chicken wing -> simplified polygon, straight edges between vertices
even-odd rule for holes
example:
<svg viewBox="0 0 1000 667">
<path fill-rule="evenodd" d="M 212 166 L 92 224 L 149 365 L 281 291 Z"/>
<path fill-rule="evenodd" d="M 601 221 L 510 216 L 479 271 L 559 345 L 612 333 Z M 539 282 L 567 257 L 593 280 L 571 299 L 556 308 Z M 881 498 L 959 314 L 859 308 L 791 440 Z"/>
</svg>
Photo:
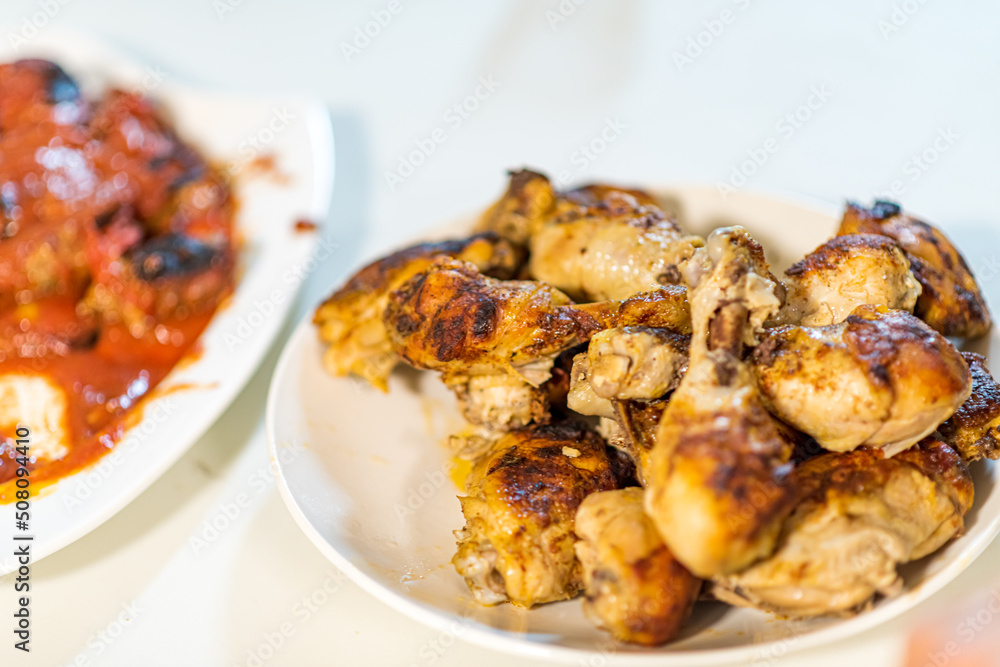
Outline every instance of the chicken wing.
<svg viewBox="0 0 1000 667">
<path fill-rule="evenodd" d="M 619 307 L 616 302 L 575 306 L 563 293 L 543 283 L 528 281 L 499 281 L 483 276 L 472 265 L 455 260 L 439 259 L 412 277 L 388 297 L 384 318 L 393 350 L 414 367 L 439 371 L 445 383 L 458 393 L 465 415 L 470 422 L 503 430 L 536 421 L 545 411 L 548 399 L 542 384 L 549 379 L 553 362 L 559 353 L 583 342 L 613 321 Z"/>
<path fill-rule="evenodd" d="M 531 170 L 522 169 L 509 172 L 509 185 L 503 196 L 488 209 L 481 218 L 477 226 L 477 231 L 489 231 L 520 245 L 527 245 L 532 235 L 546 217 L 554 210 L 558 200 L 558 195 L 547 177 Z"/>
<path fill-rule="evenodd" d="M 574 546 L 582 567 L 585 590 L 584 613 L 619 641 L 655 646 L 668 642 L 677 636 L 690 613 L 703 583 L 675 559 L 658 534 L 655 527 L 643 510 L 643 491 L 637 487 L 591 494 L 581 504 L 576 514 L 575 531 L 580 539 Z"/>
<path fill-rule="evenodd" d="M 975 353 L 962 352 L 962 355 L 969 367 L 972 379 L 972 387 L 970 396 L 947 421 L 943 422 L 938 428 L 939 434 L 949 445 L 956 449 L 966 462 L 986 458 L 995 460 L 1000 457 L 1000 386 L 989 372 L 983 356 Z"/>
<path fill-rule="evenodd" d="M 533 277 L 550 283 L 580 301 L 620 300 L 668 284 L 681 283 L 680 268 L 702 244 L 701 238 L 685 234 L 673 220 L 665 214 L 652 197 L 641 192 L 604 186 L 590 186 L 566 193 L 564 202 L 538 226 L 530 241 L 531 256 L 529 266 Z"/>
<path fill-rule="evenodd" d="M 963 530 L 963 518 L 973 501 L 973 483 L 957 452 L 939 440 L 929 438 L 892 458 L 883 458 L 880 451 L 861 448 L 848 453 L 829 453 L 807 460 L 792 473 L 802 492 L 800 502 L 785 524 L 775 554 L 738 573 L 717 579 L 712 590 L 717 598 L 733 604 L 752 606 L 792 617 L 846 614 L 863 609 L 876 594 L 893 595 L 902 588 L 896 565 L 927 556 Z"/>
<path fill-rule="evenodd" d="M 673 219 L 664 212 L 655 198 L 642 191 L 603 185 L 591 185 L 564 192 L 557 192 L 545 175 L 527 170 L 511 172 L 508 190 L 481 218 L 477 229 L 493 231 L 518 244 L 527 244 L 531 250 L 530 271 L 533 278 L 547 282 L 579 301 L 621 300 L 639 292 L 649 291 L 663 285 L 681 283 L 680 267 L 703 242 L 700 238 L 685 234 Z"/>
<path fill-rule="evenodd" d="M 575 597 L 581 586 L 581 568 L 574 552 L 574 521 L 579 504 L 591 493 L 614 489 L 617 485 L 605 443 L 599 435 L 582 424 L 565 423 L 536 426 L 506 434 L 473 468 L 468 481 L 468 496 L 459 498 L 466 521 L 464 529 L 455 532 L 459 547 L 452 561 L 479 603 L 489 605 L 507 601 L 522 607 Z"/>
<path fill-rule="evenodd" d="M 905 312 L 870 306 L 860 306 L 842 323 L 818 328 L 785 326 L 769 330 L 763 342 L 753 351 L 753 366 L 760 391 L 770 410 L 779 418 L 816 439 L 825 449 L 845 452 L 861 445 L 882 448 L 887 457 L 908 447 L 934 431 L 940 423 L 952 415 L 970 394 L 971 380 L 967 364 L 950 342 L 917 318 Z"/>
<path fill-rule="evenodd" d="M 523 259 L 522 254 L 508 242 L 491 233 L 482 233 L 466 239 L 420 244 L 404 249 L 371 263 L 359 271 L 319 306 L 314 316 L 314 324 L 318 327 L 320 339 L 329 346 L 324 355 L 324 363 L 328 371 L 337 376 L 353 374 L 366 379 L 380 389 L 387 390 L 387 378 L 399 359 L 392 349 L 383 321 L 388 295 L 414 275 L 427 268 L 438 257 L 450 257 L 472 263 L 485 274 L 500 278 L 513 278 Z"/>
<path fill-rule="evenodd" d="M 586 376 L 595 393 L 603 399 L 657 399 L 676 388 L 688 367 L 690 336 L 679 334 L 664 328 L 642 327 L 617 327 L 599 332 L 592 337 L 587 351 L 588 367 Z"/>
<path fill-rule="evenodd" d="M 792 450 L 759 398 L 750 372 L 741 360 L 744 343 L 752 343 L 764 321 L 775 313 L 780 305 L 760 246 L 740 227 L 717 229 L 688 267 L 693 331 L 689 369 L 668 403 L 660 421 L 646 479 L 646 509 L 672 552 L 692 572 L 704 578 L 736 571 L 771 552 L 783 520 L 792 507 L 793 490 L 787 481 Z"/>
<path fill-rule="evenodd" d="M 873 234 L 852 234 L 834 237 L 785 271 L 786 301 L 775 320 L 774 324 L 799 324 L 807 326 L 822 326 L 841 322 L 859 305 L 880 305 L 911 312 L 921 292 L 920 286 L 910 269 L 910 263 L 902 249 L 889 237 Z"/>
<path fill-rule="evenodd" d="M 977 337 L 986 333 L 991 325 L 991 318 L 979 287 L 963 257 L 941 231 L 929 224 L 903 213 L 897 204 L 877 200 L 871 209 L 852 203 L 848 203 L 838 234 L 872 233 L 890 236 L 907 252 L 913 273 L 922 288 L 913 313 L 945 336 Z"/>
</svg>

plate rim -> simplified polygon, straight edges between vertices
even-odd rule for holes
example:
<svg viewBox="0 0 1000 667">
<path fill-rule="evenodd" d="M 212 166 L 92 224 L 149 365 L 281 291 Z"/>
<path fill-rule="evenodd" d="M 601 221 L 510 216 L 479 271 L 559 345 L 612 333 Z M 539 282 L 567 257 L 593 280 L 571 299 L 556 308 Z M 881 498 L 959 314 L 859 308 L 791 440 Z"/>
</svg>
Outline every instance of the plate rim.
<svg viewBox="0 0 1000 667">
<path fill-rule="evenodd" d="M 234 363 L 229 374 L 230 381 L 211 389 L 217 393 L 180 445 L 173 448 L 153 465 L 139 471 L 118 485 L 119 491 L 111 495 L 100 509 L 72 523 L 70 527 L 44 540 L 35 539 L 31 562 L 36 563 L 81 539 L 115 516 L 155 483 L 188 452 L 235 402 L 277 343 L 291 315 L 305 281 L 301 281 L 288 296 L 282 313 L 259 346 L 252 364 Z M 332 201 L 335 172 L 334 134 L 329 112 L 322 100 L 299 96 L 268 96 L 212 91 L 170 80 L 151 96 L 157 99 L 168 99 L 178 93 L 200 99 L 222 100 L 238 104 L 269 104 L 282 103 L 299 107 L 305 116 L 304 124 L 309 143 L 313 181 L 308 204 L 302 214 L 324 221 L 328 216 Z M 84 51 L 92 58 L 130 72 L 142 70 L 142 62 L 88 33 L 50 25 L 47 39 L 16 53 L 19 58 L 39 57 L 38 50 Z M 49 484 L 32 496 L 34 501 L 56 502 L 61 491 L 68 494 L 67 484 L 75 478 L 90 474 L 114 449 L 84 467 Z M 198 368 L 204 358 L 200 356 L 186 362 L 182 360 L 140 404 L 140 410 L 146 410 L 169 393 L 171 381 L 178 372 Z M 287 262 L 301 262 L 314 254 L 318 246 L 320 234 L 318 230 L 289 245 Z M 17 569 L 16 560 L 7 556 L 0 561 L 0 577 Z M 142 418 L 128 429 L 117 444 L 124 444 L 130 432 L 142 426 L 147 416 L 142 413 Z M 209 321 L 209 327 L 218 320 L 218 312 L 230 307 L 224 303 Z M 234 219 L 236 230 L 241 230 L 240 214 L 238 210 Z M 170 427 L 172 417 L 163 421 L 157 428 Z M 52 47 L 53 37 L 60 41 L 59 46 Z M 61 61 L 60 65 L 72 69 L 72 65 Z M 32 507 L 32 521 L 37 508 Z M 239 289 L 239 277 L 234 288 Z"/>
<path fill-rule="evenodd" d="M 883 600 L 878 607 L 822 628 L 750 645 L 713 649 L 682 649 L 670 651 L 669 644 L 644 654 L 638 650 L 625 652 L 599 651 L 526 641 L 517 633 L 469 621 L 458 638 L 471 644 L 508 654 L 564 664 L 582 664 L 600 655 L 610 664 L 650 667 L 654 665 L 687 665 L 698 667 L 727 664 L 801 652 L 873 630 L 887 622 L 904 614 L 950 584 L 979 557 L 1000 533 L 1000 514 L 987 519 L 983 532 L 967 545 L 961 555 L 914 588 L 894 598 Z M 419 623 L 438 631 L 447 632 L 460 617 L 418 602 L 386 586 L 356 566 L 327 541 L 306 515 L 294 496 L 283 468 L 286 464 L 279 455 L 276 430 L 278 386 L 299 357 L 305 337 L 313 333 L 312 314 L 311 309 L 298 322 L 285 344 L 271 378 L 265 408 L 265 434 L 279 494 L 296 524 L 320 552 L 368 594 Z M 740 195 L 805 209 L 836 219 L 837 206 L 821 199 L 777 190 L 748 188 L 740 191 Z M 681 190 L 715 190 L 709 184 L 676 181 L 645 188 L 656 194 Z M 437 238 L 439 231 L 453 228 L 464 220 L 475 220 L 471 214 L 446 225 L 438 225 L 392 245 L 415 243 L 428 238 Z M 348 271 L 355 271 L 371 259 L 363 258 Z M 983 461 L 988 465 L 998 465 L 991 461 Z"/>
</svg>

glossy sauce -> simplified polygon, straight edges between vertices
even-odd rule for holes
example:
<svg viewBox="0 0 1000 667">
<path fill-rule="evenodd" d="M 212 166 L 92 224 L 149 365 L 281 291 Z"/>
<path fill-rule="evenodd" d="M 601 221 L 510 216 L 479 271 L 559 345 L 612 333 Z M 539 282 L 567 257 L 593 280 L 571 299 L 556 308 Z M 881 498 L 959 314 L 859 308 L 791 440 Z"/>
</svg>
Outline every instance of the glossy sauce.
<svg viewBox="0 0 1000 667">
<path fill-rule="evenodd" d="M 113 90 L 94 102 L 82 98 L 74 82 L 57 66 L 39 60 L 0 65 L 0 374 L 42 375 L 59 386 L 66 393 L 66 455 L 56 461 L 34 457 L 29 465 L 32 490 L 82 469 L 113 448 L 137 417 L 143 401 L 182 359 L 196 353 L 199 338 L 234 283 L 233 201 L 224 182 L 199 154 L 181 140 L 147 99 Z M 13 424 L 0 424 L 0 502 L 11 502 L 16 465 L 12 457 Z"/>
</svg>

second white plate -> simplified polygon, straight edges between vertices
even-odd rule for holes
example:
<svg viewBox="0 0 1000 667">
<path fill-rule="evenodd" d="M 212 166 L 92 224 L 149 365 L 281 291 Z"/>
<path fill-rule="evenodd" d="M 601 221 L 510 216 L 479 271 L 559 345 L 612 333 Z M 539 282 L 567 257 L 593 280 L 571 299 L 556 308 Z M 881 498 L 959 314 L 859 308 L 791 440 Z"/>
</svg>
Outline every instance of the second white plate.
<svg viewBox="0 0 1000 667">
<path fill-rule="evenodd" d="M 59 64 L 93 96 L 109 86 L 141 91 L 161 104 L 182 137 L 211 159 L 235 173 L 234 190 L 239 205 L 235 225 L 243 240 L 235 294 L 221 307 L 200 339 L 200 355 L 181 363 L 143 403 L 142 421 L 130 429 L 114 449 L 91 466 L 47 488 L 31 502 L 32 554 L 35 561 L 82 537 L 122 509 L 169 468 L 213 424 L 249 380 L 278 335 L 302 282 L 311 269 L 318 234 L 297 232 L 295 221 L 304 218 L 322 223 L 329 209 L 333 180 L 333 139 L 328 113 L 320 103 L 305 100 L 222 95 L 179 87 L 162 68 L 135 63 L 92 39 L 51 26 L 16 51 L 4 44 L 0 49 L 0 60 L 5 62 L 23 58 L 46 58 Z M 15 509 L 13 504 L 0 506 L 0 541 L 11 545 Z M 269 174 L 255 171 L 254 159 L 268 157 L 275 170 Z M 0 575 L 17 568 L 17 561 L 7 552 L 0 561 Z"/>
</svg>

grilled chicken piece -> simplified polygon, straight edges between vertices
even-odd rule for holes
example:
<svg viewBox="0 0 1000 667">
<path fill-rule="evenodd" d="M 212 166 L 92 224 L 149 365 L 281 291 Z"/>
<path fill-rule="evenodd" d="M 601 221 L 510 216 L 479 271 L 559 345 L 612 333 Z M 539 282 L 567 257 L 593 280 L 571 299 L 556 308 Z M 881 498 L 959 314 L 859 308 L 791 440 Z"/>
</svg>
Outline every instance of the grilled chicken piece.
<svg viewBox="0 0 1000 667">
<path fill-rule="evenodd" d="M 667 329 L 646 327 L 623 327 L 604 330 L 593 336 L 588 347 L 587 356 L 589 364 L 587 378 L 597 396 L 608 399 L 656 399 L 676 388 L 688 365 L 690 336 L 675 333 Z"/>
<path fill-rule="evenodd" d="M 619 641 L 655 646 L 668 642 L 677 636 L 690 613 L 703 583 L 675 559 L 658 534 L 654 525 L 643 510 L 643 491 L 637 487 L 591 494 L 582 502 L 576 515 L 575 530 L 580 539 L 574 547 L 582 567 L 585 590 L 584 612 L 589 618 Z"/>
<path fill-rule="evenodd" d="M 937 331 L 947 336 L 976 337 L 986 334 L 991 325 L 991 318 L 979 287 L 963 257 L 941 231 L 929 224 L 903 213 L 896 203 L 877 201 L 871 209 L 849 202 L 838 235 L 863 233 L 880 234 L 891 237 L 906 251 L 914 275 L 923 288 L 913 312 Z"/>
<path fill-rule="evenodd" d="M 930 438 L 892 458 L 883 458 L 880 451 L 861 448 L 848 453 L 828 453 L 803 462 L 792 474 L 802 491 L 799 504 L 786 522 L 774 554 L 738 573 L 717 579 L 712 589 L 716 597 L 732 604 L 747 605 L 793 617 L 849 614 L 863 609 L 876 594 L 893 595 L 903 587 L 896 566 L 928 555 L 963 530 L 963 518 L 973 501 L 973 482 L 957 453 L 938 439 Z"/>
<path fill-rule="evenodd" d="M 651 401 L 612 401 L 615 414 L 614 422 L 619 438 L 612 442 L 609 438 L 609 442 L 631 456 L 636 467 L 636 476 L 640 485 L 646 486 L 652 470 L 651 455 L 656 442 L 660 422 L 669 402 L 668 398 Z"/>
<path fill-rule="evenodd" d="M 680 267 L 703 242 L 700 238 L 685 234 L 673 219 L 666 215 L 654 198 L 642 191 L 602 185 L 592 185 L 558 193 L 543 174 L 527 170 L 511 172 L 508 190 L 482 217 L 477 229 L 493 231 L 518 244 L 528 244 L 531 250 L 530 269 L 533 278 L 547 282 L 579 301 L 623 300 L 637 293 L 681 282 Z"/>
<path fill-rule="evenodd" d="M 499 372 L 469 375 L 463 374 L 446 374 L 443 379 L 446 385 L 455 393 L 460 410 L 468 422 L 489 430 L 500 431 L 523 427 L 533 423 L 547 423 L 550 419 L 550 403 L 548 391 L 544 385 L 536 386 L 515 375 Z"/>
<path fill-rule="evenodd" d="M 545 411 L 547 389 L 541 386 L 549 379 L 554 360 L 560 353 L 583 342 L 614 319 L 619 303 L 575 305 L 561 292 L 543 283 L 528 281 L 499 281 L 483 276 L 472 265 L 455 260 L 440 259 L 415 275 L 389 296 L 384 318 L 393 350 L 415 368 L 441 371 L 444 382 L 459 392 L 467 420 L 502 430 L 527 424 Z M 490 400 L 482 406 L 470 402 L 484 386 L 490 391 L 478 395 Z M 511 405 L 526 408 L 516 413 L 506 409 Z M 494 409 L 494 402 L 502 405 L 502 409 Z"/>
<path fill-rule="evenodd" d="M 610 419 L 615 419 L 615 410 L 612 401 L 597 394 L 589 381 L 590 363 L 587 354 L 581 353 L 574 357 L 570 381 L 570 388 L 567 400 L 568 408 L 582 415 L 595 416 Z"/>
<path fill-rule="evenodd" d="M 668 285 L 651 291 L 636 294 L 623 301 L 620 306 L 614 322 L 617 327 L 638 326 L 667 329 L 680 334 L 692 334 L 690 307 L 688 301 L 688 289 L 681 285 Z"/>
<path fill-rule="evenodd" d="M 758 396 L 751 373 L 741 360 L 744 343 L 753 341 L 763 322 L 775 313 L 780 305 L 760 246 L 740 227 L 717 229 L 687 268 L 693 327 L 690 367 L 663 413 L 645 480 L 647 485 L 646 508 L 671 551 L 692 573 L 705 578 L 737 571 L 771 552 L 783 520 L 792 507 L 793 489 L 786 481 L 792 450 Z"/>
<path fill-rule="evenodd" d="M 324 363 L 328 371 L 337 376 L 354 374 L 365 379 L 378 388 L 386 391 L 388 376 L 399 359 L 391 345 L 382 320 L 389 294 L 413 276 L 429 267 L 437 258 L 450 257 L 471 263 L 484 273 L 499 278 L 510 278 L 516 273 L 522 260 L 521 254 L 508 242 L 491 233 L 483 233 L 466 239 L 420 244 L 401 250 L 368 265 L 359 271 L 319 306 L 313 320 L 319 331 L 320 340 L 329 345 L 324 355 Z"/>
<path fill-rule="evenodd" d="M 1000 386 L 990 373 L 983 356 L 975 353 L 963 352 L 962 356 L 969 367 L 972 379 L 972 387 L 970 396 L 949 419 L 938 427 L 938 433 L 950 446 L 957 450 L 965 462 L 978 460 L 984 458 L 995 460 L 1000 457 Z"/>
<path fill-rule="evenodd" d="M 546 217 L 555 207 L 558 196 L 547 177 L 539 173 L 525 169 L 509 172 L 510 181 L 507 189 L 503 196 L 484 213 L 477 226 L 477 231 L 489 231 L 520 245 L 527 245 L 532 235 Z"/>
<path fill-rule="evenodd" d="M 910 263 L 902 249 L 889 237 L 873 234 L 853 234 L 834 237 L 785 271 L 786 301 L 773 324 L 799 324 L 807 326 L 822 326 L 841 322 L 859 305 L 880 305 L 911 312 L 922 289 L 910 270 Z"/>
<path fill-rule="evenodd" d="M 680 267 L 702 244 L 701 239 L 684 233 L 673 219 L 667 216 L 650 196 L 638 191 L 602 186 L 589 186 L 565 193 L 564 198 L 537 229 L 530 239 L 530 271 L 535 278 L 550 283 L 580 301 L 620 300 L 668 284 L 681 283 Z"/>
<path fill-rule="evenodd" d="M 834 451 L 848 451 L 862 445 L 882 449 L 888 457 L 908 447 L 934 431 L 940 423 L 952 415 L 970 394 L 971 380 L 967 364 L 950 342 L 917 318 L 905 312 L 870 306 L 860 306 L 843 323 L 815 328 L 788 325 L 771 330 L 753 353 L 754 370 L 761 392 L 770 410 L 784 421 L 816 439 L 822 447 Z"/>
<path fill-rule="evenodd" d="M 464 529 L 455 532 L 459 547 L 452 562 L 480 604 L 491 605 L 506 601 L 525 607 L 575 597 L 581 586 L 581 569 L 574 552 L 574 522 L 578 506 L 588 494 L 616 488 L 616 481 L 605 443 L 600 436 L 582 424 L 565 423 L 536 426 L 506 434 L 473 468 L 468 480 L 468 496 L 459 498 L 466 521 Z"/>
</svg>

